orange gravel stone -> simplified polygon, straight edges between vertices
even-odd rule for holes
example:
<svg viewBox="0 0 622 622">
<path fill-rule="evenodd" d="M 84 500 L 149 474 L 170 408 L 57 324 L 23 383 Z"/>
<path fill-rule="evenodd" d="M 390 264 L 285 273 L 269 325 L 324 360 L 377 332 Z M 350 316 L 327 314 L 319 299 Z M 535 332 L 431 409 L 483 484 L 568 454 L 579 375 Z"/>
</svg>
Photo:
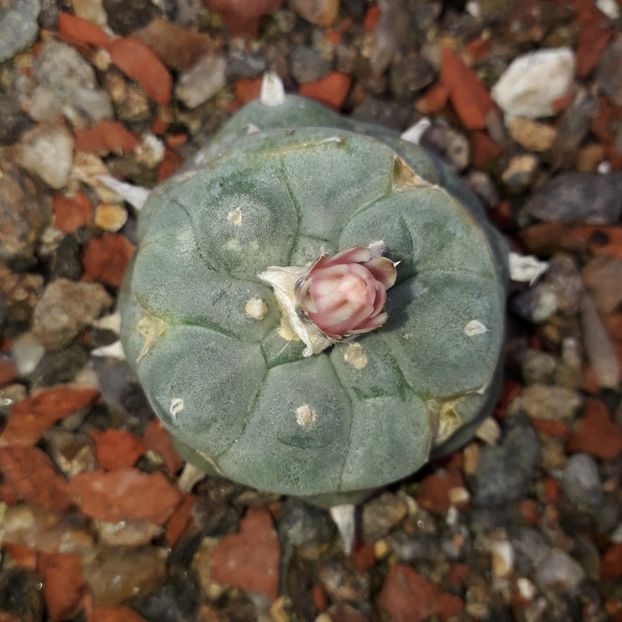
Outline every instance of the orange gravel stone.
<svg viewBox="0 0 622 622">
<path fill-rule="evenodd" d="M 279 9 L 283 3 L 283 0 L 254 0 L 251 2 L 247 0 L 205 0 L 205 2 L 210 9 L 217 12 L 221 17 L 228 31 L 232 34 L 237 36 L 256 37 L 259 31 L 260 18 L 265 15 L 273 13 Z"/>
<path fill-rule="evenodd" d="M 118 155 L 122 155 L 130 152 L 138 146 L 139 142 L 132 132 L 128 130 L 120 123 L 109 120 L 104 120 L 89 128 L 83 129 L 76 129 L 74 133 L 75 145 L 75 150 L 102 155 L 107 155 L 111 153 Z"/>
<path fill-rule="evenodd" d="M 93 220 L 93 205 L 85 194 L 81 192 L 77 192 L 73 197 L 70 197 L 59 194 L 54 195 L 53 200 L 54 226 L 65 234 L 71 234 L 81 227 L 90 225 Z"/>
<path fill-rule="evenodd" d="M 159 472 L 148 474 L 133 468 L 123 468 L 110 472 L 98 471 L 79 474 L 70 480 L 69 489 L 76 498 L 83 513 L 91 517 L 110 522 L 116 522 L 126 519 L 144 520 L 153 523 L 160 524 L 167 520 L 177 506 L 181 497 L 179 491 L 167 481 L 165 477 Z"/>
<path fill-rule="evenodd" d="M 83 256 L 84 280 L 89 281 L 98 281 L 116 287 L 120 286 L 128 263 L 135 251 L 134 245 L 130 243 L 125 236 L 118 234 L 105 234 L 101 237 L 92 239 L 88 242 Z"/>
<path fill-rule="evenodd" d="M 226 535 L 215 547 L 212 554 L 212 578 L 216 582 L 264 594 L 273 601 L 278 597 L 278 588 L 280 547 L 270 514 L 263 510 L 249 510 L 240 523 L 240 532 Z"/>
<path fill-rule="evenodd" d="M 333 72 L 322 78 L 302 84 L 299 90 L 300 95 L 311 98 L 336 109 L 340 109 L 350 89 L 351 79 L 348 75 L 337 72 Z"/>
<path fill-rule="evenodd" d="M 464 483 L 461 474 L 455 470 L 450 470 L 440 469 L 428 476 L 420 482 L 417 488 L 415 496 L 418 503 L 424 508 L 430 511 L 440 513 L 446 513 L 451 505 L 449 497 L 450 490 L 456 488 L 463 487 Z"/>
<path fill-rule="evenodd" d="M 60 12 L 58 20 L 58 24 L 59 34 L 64 38 L 86 44 L 107 48 L 111 42 L 111 37 L 98 26 L 92 22 L 65 12 Z"/>
<path fill-rule="evenodd" d="M 68 491 L 67 483 L 56 471 L 50 458 L 40 448 L 15 446 L 0 448 L 0 472 L 3 476 L 3 496 L 11 495 L 13 500 L 24 500 L 36 505 L 54 512 L 61 512 L 67 509 L 71 504 L 72 500 Z"/>
<path fill-rule="evenodd" d="M 261 88 L 261 78 L 241 78 L 235 82 L 234 89 L 235 97 L 241 104 L 245 104 L 259 97 Z"/>
<path fill-rule="evenodd" d="M 166 148 L 164 157 L 158 168 L 158 182 L 161 182 L 170 177 L 180 168 L 184 160 L 178 152 L 170 148 Z"/>
<path fill-rule="evenodd" d="M 171 100 L 172 79 L 171 75 L 164 65 L 150 48 L 138 38 L 133 37 L 117 38 L 110 44 L 110 53 L 112 61 L 118 68 L 130 78 L 136 81 L 153 101 L 162 105 L 167 105 Z"/>
<path fill-rule="evenodd" d="M 391 622 L 421 622 L 433 616 L 438 616 L 443 622 L 456 616 L 462 612 L 464 604 L 461 599 L 443 591 L 434 583 L 419 574 L 409 566 L 404 564 L 397 564 L 391 568 L 385 580 L 379 599 L 380 605 L 390 616 Z"/>
<path fill-rule="evenodd" d="M 43 579 L 44 597 L 50 622 L 57 622 L 71 616 L 75 611 L 86 586 L 82 572 L 82 563 L 79 556 L 71 554 L 41 554 L 39 558 L 38 570 Z"/>
<path fill-rule="evenodd" d="M 11 556 L 17 565 L 34 570 L 37 568 L 38 560 L 38 552 L 35 550 L 23 545 L 6 542 L 3 542 L 2 546 Z"/>
<path fill-rule="evenodd" d="M 440 81 L 448 88 L 451 101 L 457 114 L 465 128 L 475 130 L 482 130 L 486 128 L 486 114 L 495 106 L 486 88 L 475 74 L 451 48 L 445 47 L 443 51 L 441 64 Z"/>
<path fill-rule="evenodd" d="M 166 428 L 156 419 L 152 419 L 146 428 L 142 439 L 146 449 L 151 450 L 159 454 L 170 474 L 173 475 L 181 468 L 183 461 L 177 452 Z"/>
<path fill-rule="evenodd" d="M 174 512 L 168 522 L 166 528 L 166 538 L 167 544 L 171 547 L 173 547 L 185 530 L 189 523 L 192 509 L 197 499 L 195 495 L 188 494 L 183 500 Z"/>
<path fill-rule="evenodd" d="M 29 446 L 35 445 L 46 430 L 56 422 L 93 403 L 99 394 L 96 389 L 77 389 L 61 386 L 41 392 L 34 396 L 18 402 L 13 405 L 6 425 L 0 436 L 0 447 L 12 445 Z"/>
<path fill-rule="evenodd" d="M 429 88 L 416 102 L 415 106 L 418 111 L 423 114 L 432 114 L 440 112 L 446 105 L 449 95 L 449 90 L 445 85 L 438 83 Z"/>
<path fill-rule="evenodd" d="M 610 418 L 607 408 L 601 401 L 591 399 L 586 402 L 586 413 L 578 422 L 575 433 L 569 442 L 568 448 L 575 452 L 584 452 L 605 460 L 614 460 L 622 451 L 622 432 Z"/>
<path fill-rule="evenodd" d="M 105 470 L 110 471 L 126 467 L 132 467 L 143 453 L 146 449 L 140 438 L 128 431 L 114 428 L 110 428 L 102 431 L 98 430 L 90 432 L 95 444 L 95 450 L 97 462 L 100 467 Z"/>
</svg>

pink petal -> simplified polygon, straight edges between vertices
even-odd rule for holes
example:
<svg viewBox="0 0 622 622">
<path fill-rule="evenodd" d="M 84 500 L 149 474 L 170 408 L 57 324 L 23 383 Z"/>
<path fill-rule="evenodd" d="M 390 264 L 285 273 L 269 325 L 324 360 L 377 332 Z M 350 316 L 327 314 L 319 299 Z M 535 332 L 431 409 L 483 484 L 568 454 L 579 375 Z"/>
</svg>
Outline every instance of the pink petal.
<svg viewBox="0 0 622 622">
<path fill-rule="evenodd" d="M 338 322 L 332 321 L 330 327 L 330 332 L 334 334 L 344 335 L 354 329 L 355 329 L 369 317 L 373 310 L 372 306 L 362 306 L 364 307 L 351 308 L 349 317 L 343 319 L 343 321 Z"/>
<path fill-rule="evenodd" d="M 373 258 L 364 264 L 365 268 L 367 268 L 376 280 L 380 282 L 388 289 L 394 285 L 396 280 L 396 269 L 392 261 L 386 257 L 378 256 Z"/>
<path fill-rule="evenodd" d="M 384 286 L 380 283 L 376 281 L 376 296 L 374 302 L 374 310 L 371 316 L 372 318 L 382 311 L 386 302 L 386 290 Z"/>
<path fill-rule="evenodd" d="M 371 318 L 360 326 L 355 329 L 347 331 L 347 335 L 354 334 L 363 334 L 371 331 L 376 329 L 380 327 L 385 323 L 388 318 L 388 313 L 382 313 Z"/>
<path fill-rule="evenodd" d="M 327 265 L 334 265 L 356 263 L 363 263 L 369 261 L 372 256 L 370 249 L 358 246 L 341 251 L 329 259 Z"/>
<path fill-rule="evenodd" d="M 323 314 L 329 313 L 333 311 L 338 307 L 351 302 L 340 291 L 334 291 L 326 296 L 314 297 L 314 302 L 318 313 Z"/>
<path fill-rule="evenodd" d="M 309 314 L 309 318 L 321 329 L 327 332 L 333 333 L 337 332 L 334 328 L 344 323 L 349 324 L 353 315 L 357 309 L 354 305 L 346 301 L 343 304 L 329 311 Z"/>
</svg>

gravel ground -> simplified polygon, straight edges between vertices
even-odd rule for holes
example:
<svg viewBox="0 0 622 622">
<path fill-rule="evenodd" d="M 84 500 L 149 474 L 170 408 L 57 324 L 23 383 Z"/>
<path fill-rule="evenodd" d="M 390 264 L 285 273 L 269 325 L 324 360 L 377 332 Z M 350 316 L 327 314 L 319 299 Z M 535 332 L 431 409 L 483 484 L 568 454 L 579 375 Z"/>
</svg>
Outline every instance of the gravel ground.
<svg viewBox="0 0 622 622">
<path fill-rule="evenodd" d="M 0 622 L 199 622 L 264 620 L 329 622 L 455 620 L 525 621 L 622 620 L 622 403 L 620 394 L 622 333 L 622 4 L 613 0 L 377 0 L 204 0 L 3 0 L 0 9 Z M 98 179 L 103 173 L 148 189 L 169 176 L 240 106 L 257 96 L 263 72 L 276 71 L 288 91 L 306 95 L 353 116 L 404 131 L 444 159 L 479 196 L 514 251 L 547 261 L 547 271 L 533 283 L 513 284 L 509 302 L 505 379 L 500 404 L 465 448 L 386 489 L 358 509 L 359 532 L 352 555 L 343 554 L 334 525 L 325 511 L 199 474 L 183 464 L 119 353 L 115 303 L 125 266 L 135 251 L 136 210 Z"/>
</svg>

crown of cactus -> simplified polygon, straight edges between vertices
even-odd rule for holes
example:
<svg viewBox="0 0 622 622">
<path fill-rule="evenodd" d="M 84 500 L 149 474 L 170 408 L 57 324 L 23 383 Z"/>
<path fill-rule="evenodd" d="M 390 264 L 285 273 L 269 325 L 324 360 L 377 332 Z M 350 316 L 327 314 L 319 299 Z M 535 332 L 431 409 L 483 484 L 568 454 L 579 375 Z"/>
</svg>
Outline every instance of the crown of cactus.
<svg viewBox="0 0 622 622">
<path fill-rule="evenodd" d="M 123 341 L 128 361 L 134 366 L 152 406 L 172 434 L 185 456 L 205 469 L 259 489 L 302 496 L 324 505 L 361 498 L 370 491 L 414 472 L 432 456 L 466 441 L 492 406 L 497 394 L 507 276 L 506 248 L 500 236 L 488 225 L 475 198 L 438 160 L 386 129 L 352 122 L 311 101 L 290 95 L 269 106 L 256 100 L 239 111 L 182 172 L 153 191 L 139 218 L 140 245 L 122 291 Z"/>
</svg>

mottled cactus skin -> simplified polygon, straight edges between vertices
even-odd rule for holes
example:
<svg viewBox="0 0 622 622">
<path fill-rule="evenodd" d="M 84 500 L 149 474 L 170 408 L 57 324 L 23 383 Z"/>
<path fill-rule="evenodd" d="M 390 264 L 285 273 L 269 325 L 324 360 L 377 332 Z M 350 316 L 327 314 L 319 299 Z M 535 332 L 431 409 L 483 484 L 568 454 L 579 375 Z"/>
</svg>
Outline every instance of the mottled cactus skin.
<svg viewBox="0 0 622 622">
<path fill-rule="evenodd" d="M 267 106 L 256 100 L 239 111 L 179 175 L 158 187 L 150 196 L 139 221 L 140 245 L 122 291 L 123 341 L 128 361 L 134 367 L 153 407 L 186 456 L 206 470 L 262 490 L 300 496 L 321 505 L 358 501 L 375 489 L 413 473 L 436 454 L 452 450 L 470 438 L 482 417 L 490 412 L 498 392 L 507 281 L 507 250 L 501 237 L 489 226 L 475 197 L 435 158 L 384 128 L 352 122 L 311 101 L 289 95 L 280 106 Z M 396 285 L 388 291 L 388 320 L 383 328 L 309 358 L 302 358 L 302 342 L 285 340 L 280 333 L 280 313 L 271 289 L 255 275 L 269 266 L 305 265 L 325 250 L 334 251 L 384 240 L 388 255 L 399 263 Z M 249 317 L 247 302 L 259 299 L 262 312 Z"/>
</svg>

